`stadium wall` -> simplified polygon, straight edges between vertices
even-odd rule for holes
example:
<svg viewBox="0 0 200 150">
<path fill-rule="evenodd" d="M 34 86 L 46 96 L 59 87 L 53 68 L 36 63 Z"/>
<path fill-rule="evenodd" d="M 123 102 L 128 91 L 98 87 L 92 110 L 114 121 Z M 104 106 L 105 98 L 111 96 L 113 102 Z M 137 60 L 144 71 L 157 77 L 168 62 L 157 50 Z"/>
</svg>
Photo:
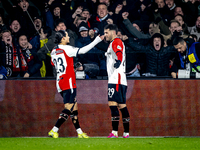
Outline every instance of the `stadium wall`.
<svg viewBox="0 0 200 150">
<path fill-rule="evenodd" d="M 130 125 L 130 136 L 200 136 L 200 80 L 128 80 L 127 103 L 130 113 L 131 118 Z M 54 80 L 0 80 L 0 137 L 42 136 L 47 136 L 47 132 L 52 128 L 63 108 L 62 100 L 61 96 L 57 93 Z M 84 132 L 88 133 L 89 136 L 107 136 L 111 130 L 110 111 L 107 102 L 107 80 L 77 80 L 77 96 L 79 111 L 79 122 Z M 59 131 L 61 137 L 72 137 L 77 136 L 70 118 L 61 127 Z M 119 135 L 122 135 L 123 131 L 122 121 L 119 123 Z"/>
</svg>

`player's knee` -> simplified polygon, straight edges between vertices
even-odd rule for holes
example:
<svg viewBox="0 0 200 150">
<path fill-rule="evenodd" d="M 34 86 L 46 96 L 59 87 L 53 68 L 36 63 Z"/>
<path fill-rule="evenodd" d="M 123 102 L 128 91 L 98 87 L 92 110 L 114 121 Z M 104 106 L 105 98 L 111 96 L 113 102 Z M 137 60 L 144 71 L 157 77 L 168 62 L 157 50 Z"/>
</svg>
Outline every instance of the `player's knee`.
<svg viewBox="0 0 200 150">
<path fill-rule="evenodd" d="M 72 112 L 67 109 L 64 109 L 60 115 L 60 117 L 65 119 L 66 121 L 68 118 L 68 117 L 71 113 Z"/>
<path fill-rule="evenodd" d="M 74 124 L 75 122 L 76 124 L 78 117 L 78 111 L 76 110 L 72 112 L 71 116 L 70 116 Z"/>
<path fill-rule="evenodd" d="M 118 106 L 110 106 L 111 113 L 112 119 L 112 121 L 118 121 L 119 119 L 119 111 L 117 107 Z"/>
<path fill-rule="evenodd" d="M 127 107 L 125 107 L 121 109 L 120 110 L 122 114 L 122 117 L 123 123 L 126 123 L 130 121 L 130 117 Z"/>
</svg>

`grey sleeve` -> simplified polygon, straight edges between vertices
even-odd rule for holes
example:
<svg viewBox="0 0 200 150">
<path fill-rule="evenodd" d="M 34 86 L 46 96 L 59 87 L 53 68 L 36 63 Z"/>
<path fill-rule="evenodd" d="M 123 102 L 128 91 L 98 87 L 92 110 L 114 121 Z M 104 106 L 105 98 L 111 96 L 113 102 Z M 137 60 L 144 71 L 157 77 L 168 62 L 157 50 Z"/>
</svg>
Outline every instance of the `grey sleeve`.
<svg viewBox="0 0 200 150">
<path fill-rule="evenodd" d="M 124 19 L 123 22 L 126 27 L 131 34 L 139 39 L 146 39 L 150 38 L 150 35 L 146 34 L 143 33 L 137 30 L 132 24 L 129 19 Z"/>
</svg>

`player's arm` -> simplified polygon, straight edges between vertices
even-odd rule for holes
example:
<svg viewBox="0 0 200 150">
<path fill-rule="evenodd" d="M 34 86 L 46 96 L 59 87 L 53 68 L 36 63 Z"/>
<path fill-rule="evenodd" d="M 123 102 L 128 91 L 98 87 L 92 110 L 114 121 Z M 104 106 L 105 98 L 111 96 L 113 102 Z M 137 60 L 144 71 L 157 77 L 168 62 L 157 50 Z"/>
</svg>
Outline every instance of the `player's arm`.
<svg viewBox="0 0 200 150">
<path fill-rule="evenodd" d="M 77 54 L 85 54 L 86 53 L 96 45 L 103 40 L 104 36 L 104 35 L 100 36 L 97 36 L 94 41 L 87 45 L 83 47 L 78 50 Z"/>
<path fill-rule="evenodd" d="M 123 55 L 123 48 L 124 50 L 123 44 L 121 40 L 117 40 L 113 42 L 112 47 L 114 52 L 116 53 L 117 59 L 115 61 L 117 62 L 114 64 L 114 68 L 117 68 L 115 69 L 119 68 L 120 65 L 122 61 L 123 57 L 122 53 Z"/>
</svg>

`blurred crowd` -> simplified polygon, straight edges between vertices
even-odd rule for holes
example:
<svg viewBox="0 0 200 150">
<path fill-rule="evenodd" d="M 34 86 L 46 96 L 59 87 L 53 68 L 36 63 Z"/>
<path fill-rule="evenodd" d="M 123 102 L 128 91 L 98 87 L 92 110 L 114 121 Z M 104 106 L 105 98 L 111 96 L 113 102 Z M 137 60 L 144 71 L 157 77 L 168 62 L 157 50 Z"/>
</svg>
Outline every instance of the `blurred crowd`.
<svg viewBox="0 0 200 150">
<path fill-rule="evenodd" d="M 55 47 L 54 40 L 56 31 L 62 30 L 66 30 L 70 37 L 70 45 L 80 48 L 90 43 L 98 35 L 104 34 L 104 27 L 108 24 L 116 24 L 118 27 L 118 37 L 122 39 L 126 47 L 126 71 L 127 77 L 173 77 L 172 72 L 177 73 L 178 69 L 187 69 L 186 60 L 188 56 L 187 51 L 193 43 L 196 43 L 196 53 L 198 59 L 200 48 L 198 45 L 200 36 L 200 0 L 0 0 L 0 70 L 1 78 L 6 78 L 19 77 L 23 78 L 34 77 L 38 78 L 41 77 L 46 78 L 55 76 L 54 68 L 51 65 L 51 59 L 50 52 Z M 107 76 L 105 53 L 109 45 L 107 41 L 103 41 L 86 54 L 74 58 L 74 65 L 77 71 L 85 71 L 85 78 L 94 78 Z M 176 47 L 178 43 L 174 43 L 174 38 L 177 42 L 177 37 L 181 37 L 187 44 L 186 48 L 186 52 L 180 52 L 180 48 Z"/>
</svg>

